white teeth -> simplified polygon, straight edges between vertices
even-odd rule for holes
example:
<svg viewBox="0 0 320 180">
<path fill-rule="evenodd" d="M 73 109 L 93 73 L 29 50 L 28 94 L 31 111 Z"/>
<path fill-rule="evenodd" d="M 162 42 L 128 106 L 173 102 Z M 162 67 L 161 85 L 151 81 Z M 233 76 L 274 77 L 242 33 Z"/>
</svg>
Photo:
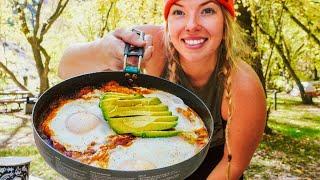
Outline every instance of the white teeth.
<svg viewBox="0 0 320 180">
<path fill-rule="evenodd" d="M 201 39 L 197 40 L 185 40 L 185 42 L 189 45 L 197 45 L 202 43 L 206 40 L 204 39 Z"/>
</svg>

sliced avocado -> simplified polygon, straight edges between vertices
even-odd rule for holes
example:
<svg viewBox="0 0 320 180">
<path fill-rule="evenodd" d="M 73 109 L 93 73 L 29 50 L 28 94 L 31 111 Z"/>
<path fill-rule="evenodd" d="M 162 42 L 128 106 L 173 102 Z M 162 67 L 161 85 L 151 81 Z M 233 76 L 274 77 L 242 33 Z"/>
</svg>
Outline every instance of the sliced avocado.
<svg viewBox="0 0 320 180">
<path fill-rule="evenodd" d="M 162 104 L 154 105 L 148 105 L 144 106 L 142 105 L 127 107 L 121 107 L 113 105 L 108 104 L 106 101 L 101 101 L 100 106 L 103 110 L 110 111 L 143 111 L 153 111 L 151 112 L 158 111 L 168 111 L 168 106 Z"/>
<path fill-rule="evenodd" d="M 142 131 L 159 130 L 164 130 L 172 128 L 176 126 L 177 124 L 177 122 L 176 121 L 170 122 L 154 122 L 148 123 L 144 121 L 123 121 L 125 124 L 133 129 L 137 129 L 134 131 Z"/>
<path fill-rule="evenodd" d="M 132 121 L 136 121 L 153 122 L 171 122 L 179 120 L 177 116 L 134 116 L 132 117 L 127 117 L 115 118 L 111 118 L 109 119 L 118 120 L 122 120 L 127 123 L 130 123 Z"/>
<path fill-rule="evenodd" d="M 103 104 L 107 103 L 109 105 L 115 105 L 121 107 L 139 106 L 140 105 L 157 105 L 161 103 L 160 99 L 156 97 L 146 97 L 148 98 L 132 99 L 124 99 L 110 98 L 102 100 L 101 99 L 101 104 Z"/>
<path fill-rule="evenodd" d="M 178 131 L 172 130 L 174 131 L 148 131 L 136 132 L 132 132 L 132 135 L 139 137 L 146 138 L 150 138 L 165 137 L 169 137 L 176 136 L 182 132 Z"/>
<path fill-rule="evenodd" d="M 165 105 L 160 104 L 158 105 L 137 106 L 131 107 L 119 107 L 114 105 L 110 105 L 105 101 L 100 101 L 100 105 L 99 105 L 102 111 L 103 115 L 106 120 L 108 120 L 109 117 L 114 117 L 119 116 L 117 117 L 127 116 L 131 116 L 144 115 L 157 116 L 169 115 L 173 114 L 169 111 L 168 112 L 168 107 Z"/>
<path fill-rule="evenodd" d="M 169 111 L 146 111 L 136 110 L 122 111 L 116 110 L 114 111 L 109 111 L 108 113 L 108 117 L 119 117 L 136 116 L 169 116 L 173 114 Z"/>
<path fill-rule="evenodd" d="M 110 98 L 126 99 L 136 99 L 143 98 L 144 96 L 140 94 L 128 94 L 122 93 L 112 92 L 108 92 L 104 94 L 101 99 L 102 100 Z"/>
<path fill-rule="evenodd" d="M 177 124 L 177 122 L 176 121 L 170 122 L 158 122 L 138 121 L 132 121 L 120 120 L 116 118 L 110 118 L 108 122 L 109 122 L 110 127 L 117 133 L 120 134 L 136 132 L 147 131 L 156 131 L 169 129 L 174 128 Z"/>
</svg>

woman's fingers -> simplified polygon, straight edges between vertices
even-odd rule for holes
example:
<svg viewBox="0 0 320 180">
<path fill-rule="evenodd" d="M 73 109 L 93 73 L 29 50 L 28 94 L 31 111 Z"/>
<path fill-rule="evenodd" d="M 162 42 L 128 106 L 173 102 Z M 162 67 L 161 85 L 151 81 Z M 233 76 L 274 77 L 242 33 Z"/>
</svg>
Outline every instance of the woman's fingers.
<svg viewBox="0 0 320 180">
<path fill-rule="evenodd" d="M 116 38 L 121 39 L 121 40 L 134 46 L 141 47 L 145 46 L 146 43 L 147 42 L 139 38 L 139 36 L 136 32 L 130 31 L 126 29 L 118 29 L 116 30 L 115 30 L 113 34 Z"/>
<path fill-rule="evenodd" d="M 123 66 L 124 52 L 125 43 L 128 43 L 134 46 L 141 47 L 145 49 L 143 57 L 142 66 L 146 66 L 145 65 L 152 56 L 153 51 L 152 40 L 152 36 L 148 35 L 145 35 L 145 40 L 140 39 L 138 34 L 129 30 L 125 29 L 116 29 L 112 34 L 113 38 L 111 39 L 110 40 L 112 44 L 112 48 L 111 52 L 116 60 L 117 61 L 112 63 L 112 66 L 117 68 L 118 69 Z M 137 65 L 137 60 L 139 59 L 132 57 L 128 57 L 128 59 L 127 63 L 130 65 Z"/>
<path fill-rule="evenodd" d="M 114 57 L 115 57 L 120 60 L 121 60 L 125 57 L 123 56 L 124 54 L 125 43 L 121 40 L 117 38 L 114 38 L 114 42 L 112 43 L 114 43 L 112 52 L 114 53 Z"/>
<path fill-rule="evenodd" d="M 145 48 L 145 50 L 143 60 L 145 61 L 144 63 L 148 61 L 151 57 L 153 52 L 153 43 L 152 36 L 150 35 L 146 35 L 145 38 L 146 44 L 144 48 Z"/>
</svg>

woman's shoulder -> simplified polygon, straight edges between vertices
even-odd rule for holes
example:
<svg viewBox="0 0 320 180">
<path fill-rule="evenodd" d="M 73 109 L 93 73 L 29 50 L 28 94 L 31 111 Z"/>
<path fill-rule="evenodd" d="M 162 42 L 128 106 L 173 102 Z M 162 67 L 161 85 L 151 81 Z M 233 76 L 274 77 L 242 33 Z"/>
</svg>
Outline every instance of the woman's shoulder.
<svg viewBox="0 0 320 180">
<path fill-rule="evenodd" d="M 265 95 L 263 87 L 259 78 L 251 66 L 243 61 L 239 61 L 231 73 L 231 96 L 235 113 L 243 117 L 249 118 L 255 115 L 264 113 L 266 104 L 265 99 Z M 228 110 L 228 100 L 226 97 L 226 91 L 224 94 L 224 100 L 222 104 L 222 115 L 224 119 L 226 119 Z"/>
<path fill-rule="evenodd" d="M 257 90 L 258 91 L 263 91 L 263 86 L 262 88 L 261 82 L 258 76 L 252 67 L 244 61 L 239 61 L 233 69 L 231 73 L 232 85 L 233 88 L 236 88 L 236 90 L 248 92 L 247 91 Z"/>
</svg>

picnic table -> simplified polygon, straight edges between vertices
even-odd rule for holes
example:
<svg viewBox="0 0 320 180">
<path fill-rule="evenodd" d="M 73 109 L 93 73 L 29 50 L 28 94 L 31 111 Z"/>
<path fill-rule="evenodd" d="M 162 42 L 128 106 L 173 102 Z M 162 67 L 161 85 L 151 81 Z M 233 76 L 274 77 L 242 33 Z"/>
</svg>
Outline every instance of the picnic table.
<svg viewBox="0 0 320 180">
<path fill-rule="evenodd" d="M 13 95 L 17 96 L 18 95 L 25 96 L 26 95 L 30 95 L 30 92 L 28 91 L 17 90 L 15 91 L 0 91 L 0 95 Z"/>
<path fill-rule="evenodd" d="M 0 113 L 4 113 L 13 112 L 19 111 L 23 109 L 21 105 L 22 104 L 26 103 L 29 98 L 32 94 L 28 91 L 15 90 L 13 91 L 0 91 Z M 14 105 L 18 105 L 19 106 L 15 108 Z"/>
</svg>

